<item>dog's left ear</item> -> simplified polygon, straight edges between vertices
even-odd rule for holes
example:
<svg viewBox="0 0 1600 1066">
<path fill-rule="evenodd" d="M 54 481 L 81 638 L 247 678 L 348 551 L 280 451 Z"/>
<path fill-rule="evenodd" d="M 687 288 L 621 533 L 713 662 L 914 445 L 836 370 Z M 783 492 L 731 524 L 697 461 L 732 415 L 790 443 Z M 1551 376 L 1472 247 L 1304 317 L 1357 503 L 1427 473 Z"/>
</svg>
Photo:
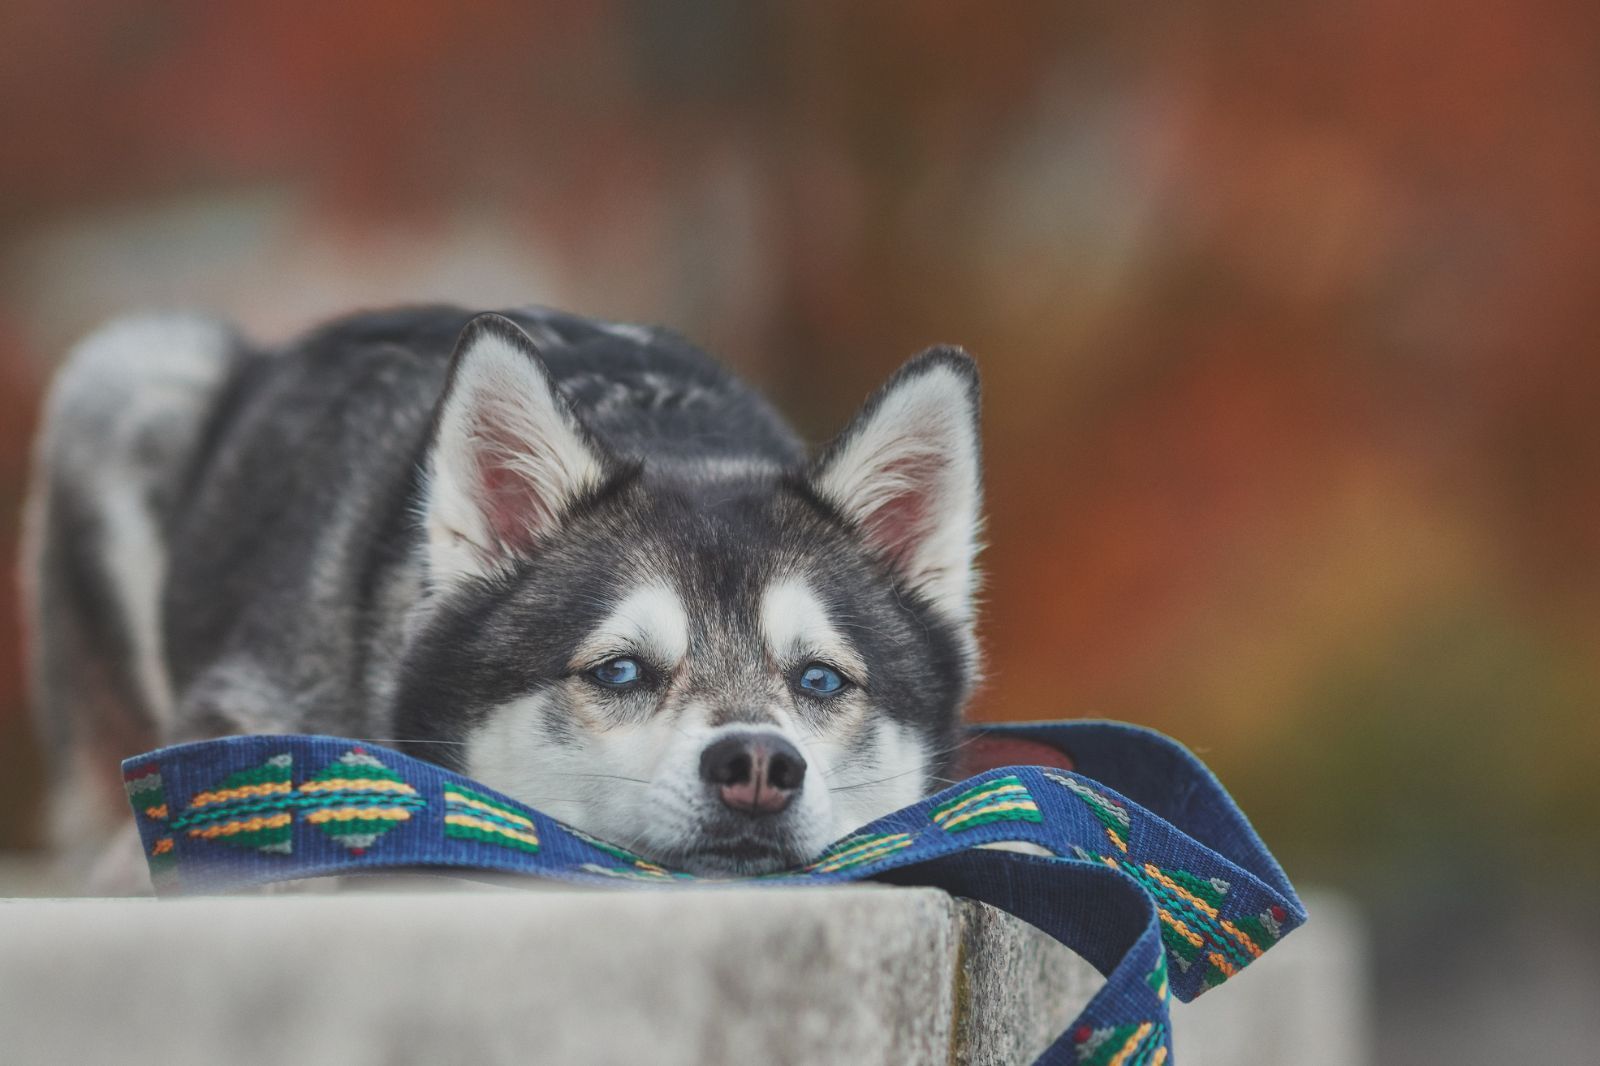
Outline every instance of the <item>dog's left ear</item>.
<svg viewBox="0 0 1600 1066">
<path fill-rule="evenodd" d="M 871 547 L 894 566 L 904 581 L 952 621 L 964 624 L 972 621 L 976 581 L 975 560 L 981 523 L 981 473 L 978 410 L 978 377 L 974 361 L 959 348 L 939 347 L 915 356 L 873 395 L 851 425 L 816 459 L 809 477 L 814 490 L 861 530 Z"/>
</svg>

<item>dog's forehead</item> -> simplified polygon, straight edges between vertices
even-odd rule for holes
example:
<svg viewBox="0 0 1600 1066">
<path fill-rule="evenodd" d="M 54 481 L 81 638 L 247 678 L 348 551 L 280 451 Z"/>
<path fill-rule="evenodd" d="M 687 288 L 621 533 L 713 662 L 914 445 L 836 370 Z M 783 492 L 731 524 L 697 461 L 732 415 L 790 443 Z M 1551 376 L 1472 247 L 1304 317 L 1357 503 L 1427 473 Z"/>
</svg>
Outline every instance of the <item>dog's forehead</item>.
<svg viewBox="0 0 1600 1066">
<path fill-rule="evenodd" d="M 678 596 L 689 623 L 692 645 L 702 647 L 756 646 L 777 611 L 811 619 L 827 613 L 838 589 L 852 586 L 849 573 L 854 563 L 842 533 L 781 491 L 765 484 L 737 483 L 663 494 L 630 515 L 630 528 L 615 541 L 627 560 L 613 597 L 627 597 L 640 587 L 669 588 Z"/>
</svg>

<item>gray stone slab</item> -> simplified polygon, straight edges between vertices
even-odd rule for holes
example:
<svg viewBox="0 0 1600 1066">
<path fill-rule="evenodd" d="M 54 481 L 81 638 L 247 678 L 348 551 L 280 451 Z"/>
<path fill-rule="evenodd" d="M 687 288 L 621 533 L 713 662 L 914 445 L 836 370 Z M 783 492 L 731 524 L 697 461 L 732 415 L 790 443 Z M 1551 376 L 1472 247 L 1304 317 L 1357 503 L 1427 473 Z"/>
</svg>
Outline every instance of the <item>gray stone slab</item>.
<svg viewBox="0 0 1600 1066">
<path fill-rule="evenodd" d="M 832 890 L 722 890 L 297 896 L 172 901 L 34 901 L 0 907 L 0 1058 L 12 1066 L 65 1063 L 261 1064 L 528 1063 L 790 1064 L 835 1063 L 946 1065 L 955 953 L 953 902 L 939 891 L 854 886 Z"/>
<path fill-rule="evenodd" d="M 1099 988 L 1103 979 L 1072 952 L 1006 914 L 932 890 L 866 885 L 810 889 L 699 888 L 665 891 L 533 889 L 461 891 L 464 882 L 393 881 L 405 891 L 176 900 L 25 900 L 0 902 L 0 1061 L 6 1066 L 108 1062 L 247 1066 L 288 1061 L 303 1066 L 425 1062 L 608 1064 L 646 1061 L 673 1066 L 1030 1063 Z M 1177 1060 L 1188 1066 L 1246 1062 L 1364 1066 L 1368 1045 L 1362 924 L 1336 897 L 1312 896 L 1313 921 L 1227 985 L 1175 1010 Z"/>
<path fill-rule="evenodd" d="M 956 976 L 951 1061 L 961 1063 L 1031 1063 L 1064 1030 L 1105 982 L 1101 975 L 1083 959 L 1037 929 L 992 907 L 965 900 L 958 902 L 960 956 Z"/>
</svg>

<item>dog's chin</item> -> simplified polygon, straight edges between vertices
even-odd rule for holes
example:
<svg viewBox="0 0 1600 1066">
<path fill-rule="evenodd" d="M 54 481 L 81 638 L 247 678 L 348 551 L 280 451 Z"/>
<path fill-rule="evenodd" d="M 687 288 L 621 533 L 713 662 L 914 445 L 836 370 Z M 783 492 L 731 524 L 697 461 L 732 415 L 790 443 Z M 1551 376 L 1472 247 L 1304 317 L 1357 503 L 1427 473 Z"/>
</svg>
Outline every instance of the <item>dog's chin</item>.
<svg viewBox="0 0 1600 1066">
<path fill-rule="evenodd" d="M 674 861 L 673 867 L 679 871 L 701 877 L 750 877 L 793 870 L 805 860 L 802 856 L 773 852 L 736 852 L 719 850 L 685 852 Z"/>
<path fill-rule="evenodd" d="M 703 877 L 746 877 L 777 873 L 796 869 L 815 857 L 788 841 L 750 835 L 730 838 L 706 837 L 658 858 L 663 865 L 681 872 Z"/>
</svg>

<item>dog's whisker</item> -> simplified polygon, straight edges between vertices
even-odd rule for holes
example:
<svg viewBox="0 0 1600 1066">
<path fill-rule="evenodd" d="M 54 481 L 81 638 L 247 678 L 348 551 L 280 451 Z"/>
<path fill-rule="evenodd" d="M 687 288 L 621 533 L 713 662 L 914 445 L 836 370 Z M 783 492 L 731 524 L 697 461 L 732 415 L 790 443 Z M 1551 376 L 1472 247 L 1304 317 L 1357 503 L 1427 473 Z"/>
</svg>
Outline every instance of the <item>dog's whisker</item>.
<svg viewBox="0 0 1600 1066">
<path fill-rule="evenodd" d="M 915 774 L 925 773 L 925 769 L 919 766 L 903 772 L 886 777 L 868 781 L 836 786 L 830 786 L 830 791 L 837 792 L 852 791 L 858 789 L 879 786 Z"/>
<path fill-rule="evenodd" d="M 621 775 L 588 772 L 544 771 L 555 776 L 561 776 L 585 778 L 594 778 L 619 781 L 650 786 L 650 781 L 643 779 Z"/>
</svg>

